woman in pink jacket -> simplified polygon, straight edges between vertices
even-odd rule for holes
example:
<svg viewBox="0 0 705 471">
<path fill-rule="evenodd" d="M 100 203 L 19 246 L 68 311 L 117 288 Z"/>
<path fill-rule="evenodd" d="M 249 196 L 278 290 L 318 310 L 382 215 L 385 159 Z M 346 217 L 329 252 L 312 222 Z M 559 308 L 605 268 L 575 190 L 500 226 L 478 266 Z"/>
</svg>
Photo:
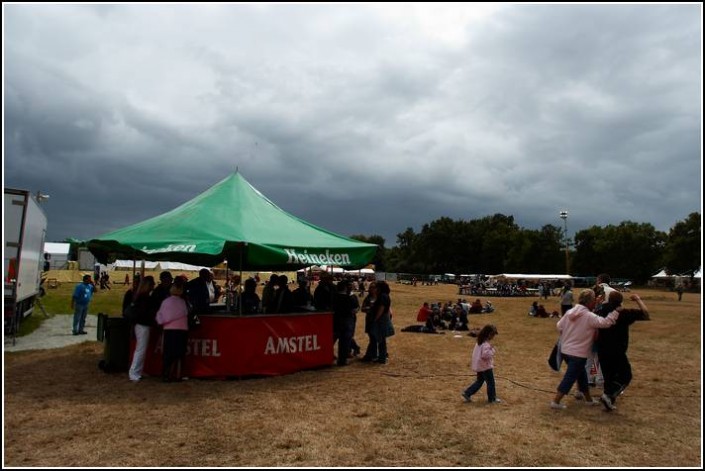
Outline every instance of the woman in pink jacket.
<svg viewBox="0 0 705 471">
<path fill-rule="evenodd" d="M 181 364 L 186 352 L 188 329 L 188 306 L 183 296 L 185 287 L 182 279 L 177 278 L 170 289 L 170 296 L 163 301 L 157 313 L 156 320 L 163 328 L 163 365 L 162 374 L 164 382 L 171 382 L 173 366 L 177 367 L 176 381 L 181 380 Z"/>
<path fill-rule="evenodd" d="M 584 289 L 579 296 L 579 304 L 567 311 L 557 324 L 557 328 L 560 332 L 560 349 L 563 359 L 567 364 L 567 370 L 561 382 L 558 386 L 555 398 L 551 403 L 551 408 L 558 409 L 563 409 L 567 407 L 559 402 L 569 391 L 577 380 L 579 392 L 582 392 L 588 404 L 600 404 L 591 397 L 585 365 L 588 357 L 591 353 L 594 340 L 598 329 L 612 327 L 619 315 L 618 310 L 611 312 L 607 317 L 603 318 L 591 312 L 590 308 L 595 302 L 595 292 L 591 289 Z"/>
</svg>

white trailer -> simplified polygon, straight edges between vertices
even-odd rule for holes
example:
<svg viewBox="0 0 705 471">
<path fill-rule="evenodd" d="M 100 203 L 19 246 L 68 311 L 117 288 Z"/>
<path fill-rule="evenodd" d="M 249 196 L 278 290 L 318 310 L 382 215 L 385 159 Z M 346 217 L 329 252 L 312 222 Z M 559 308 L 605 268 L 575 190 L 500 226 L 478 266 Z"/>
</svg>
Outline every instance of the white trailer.
<svg viewBox="0 0 705 471">
<path fill-rule="evenodd" d="M 12 333 L 13 339 L 20 321 L 32 313 L 36 300 L 42 290 L 41 278 L 44 261 L 44 248 L 47 226 L 47 218 L 34 196 L 29 191 L 5 188 L 4 193 L 4 293 L 5 333 Z"/>
</svg>

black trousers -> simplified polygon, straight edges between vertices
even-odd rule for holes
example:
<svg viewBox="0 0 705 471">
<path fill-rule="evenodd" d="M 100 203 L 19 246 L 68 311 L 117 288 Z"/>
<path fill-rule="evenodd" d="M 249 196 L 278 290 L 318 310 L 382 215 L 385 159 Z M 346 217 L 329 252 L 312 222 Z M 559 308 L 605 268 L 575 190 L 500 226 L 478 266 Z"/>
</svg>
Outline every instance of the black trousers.
<svg viewBox="0 0 705 471">
<path fill-rule="evenodd" d="M 599 350 L 598 356 L 604 382 L 604 393 L 609 396 L 614 402 L 619 395 L 630 383 L 632 379 L 632 369 L 627 357 L 626 352 L 611 350 Z"/>
<path fill-rule="evenodd" d="M 188 336 L 188 331 L 184 330 L 174 330 L 168 329 L 163 331 L 163 364 L 162 373 L 164 378 L 170 378 L 171 369 L 174 363 L 184 358 L 186 351 Z"/>
</svg>

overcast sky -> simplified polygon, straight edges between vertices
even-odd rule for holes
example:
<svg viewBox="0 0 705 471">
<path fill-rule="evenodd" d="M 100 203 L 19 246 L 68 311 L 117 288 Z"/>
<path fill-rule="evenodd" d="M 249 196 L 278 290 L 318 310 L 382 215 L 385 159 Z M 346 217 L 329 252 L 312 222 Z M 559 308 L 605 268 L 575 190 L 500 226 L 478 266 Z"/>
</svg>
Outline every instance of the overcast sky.
<svg viewBox="0 0 705 471">
<path fill-rule="evenodd" d="M 44 207 L 49 220 L 48 240 L 88 239 L 169 211 L 218 183 L 236 169 L 254 186 L 286 212 L 340 234 L 382 235 L 388 248 L 408 226 L 419 232 L 423 224 L 442 217 L 470 220 L 498 213 L 513 216 L 520 226 L 536 230 L 547 224 L 564 227 L 558 212 L 568 210 L 568 232 L 627 221 L 650 224 L 665 232 L 692 212 L 702 212 L 702 5 L 568 5 L 388 4 L 326 5 L 322 4 L 64 5 L 3 4 L 3 131 L 4 185 L 50 194 Z"/>
</svg>

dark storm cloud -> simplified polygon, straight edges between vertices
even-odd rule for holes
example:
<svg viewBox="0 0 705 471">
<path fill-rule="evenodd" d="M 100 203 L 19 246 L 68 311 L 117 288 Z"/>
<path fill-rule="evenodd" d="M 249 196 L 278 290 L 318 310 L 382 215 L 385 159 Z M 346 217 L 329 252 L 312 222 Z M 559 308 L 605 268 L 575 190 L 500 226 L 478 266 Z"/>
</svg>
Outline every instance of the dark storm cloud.
<svg viewBox="0 0 705 471">
<path fill-rule="evenodd" d="M 49 239 L 90 238 L 168 211 L 199 194 L 238 168 L 249 182 L 287 212 L 341 234 L 380 234 L 392 245 L 398 233 L 442 217 L 472 219 L 498 213 L 514 216 L 518 224 L 530 228 L 562 224 L 557 212 L 569 209 L 569 231 L 627 220 L 652 223 L 662 231 L 701 207 L 701 5 L 522 5 L 495 7 L 475 5 L 394 7 L 365 5 L 240 5 L 206 4 L 177 6 L 5 5 L 4 185 L 48 192 Z"/>
</svg>

